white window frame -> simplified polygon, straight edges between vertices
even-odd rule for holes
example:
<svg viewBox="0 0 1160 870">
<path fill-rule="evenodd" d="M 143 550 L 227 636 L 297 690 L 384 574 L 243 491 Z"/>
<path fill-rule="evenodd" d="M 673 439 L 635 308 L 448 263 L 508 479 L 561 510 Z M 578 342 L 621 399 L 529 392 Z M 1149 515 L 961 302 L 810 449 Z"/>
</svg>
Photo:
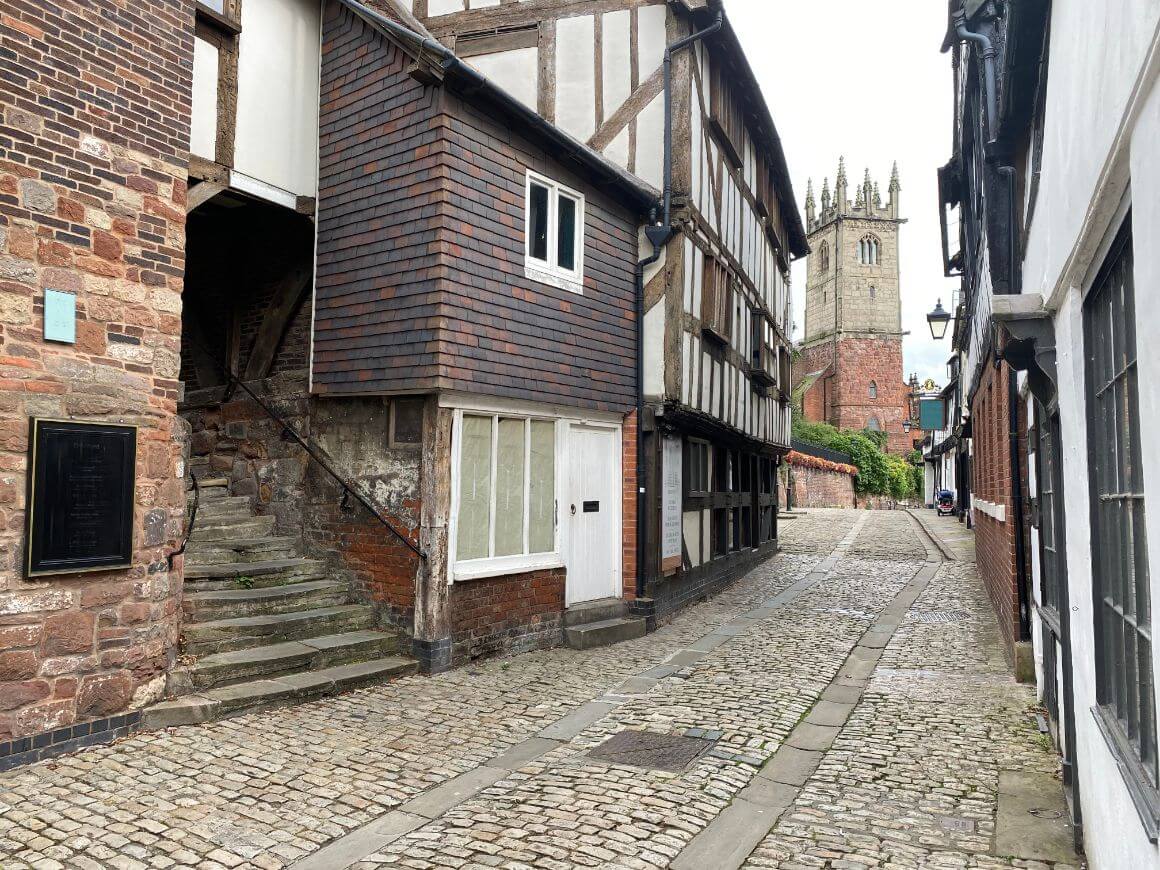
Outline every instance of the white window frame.
<svg viewBox="0 0 1160 870">
<path fill-rule="evenodd" d="M 525 188 L 525 275 L 532 280 L 582 295 L 583 291 L 584 257 L 586 221 L 586 201 L 583 194 L 536 172 L 528 170 Z M 558 204 L 561 194 L 576 202 L 575 260 L 576 268 L 570 271 L 558 265 Z M 531 242 L 531 190 L 533 182 L 548 189 L 548 218 L 547 261 L 533 257 L 530 251 Z"/>
<path fill-rule="evenodd" d="M 541 414 L 465 408 L 455 410 L 452 425 L 452 493 L 449 521 L 448 548 L 448 582 L 476 579 L 564 567 L 559 508 L 561 502 L 563 434 L 567 427 L 561 425 L 561 419 Z M 496 499 L 495 475 L 498 446 L 498 424 L 500 419 L 521 419 L 525 422 L 524 523 L 524 550 L 529 549 L 530 527 L 530 443 L 531 421 L 551 422 L 554 427 L 554 474 L 553 487 L 555 506 L 553 551 L 545 553 L 492 556 L 460 561 L 457 555 L 458 518 L 460 505 L 462 429 L 464 416 L 490 417 L 492 421 L 492 448 L 491 511 L 489 519 L 489 551 L 494 551 Z"/>
</svg>

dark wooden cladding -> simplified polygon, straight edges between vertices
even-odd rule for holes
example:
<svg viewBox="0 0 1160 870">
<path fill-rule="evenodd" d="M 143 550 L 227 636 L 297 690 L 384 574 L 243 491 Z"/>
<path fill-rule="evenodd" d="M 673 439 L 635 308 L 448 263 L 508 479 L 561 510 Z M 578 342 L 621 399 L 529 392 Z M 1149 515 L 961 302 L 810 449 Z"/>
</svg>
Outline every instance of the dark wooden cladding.
<svg viewBox="0 0 1160 870">
<path fill-rule="evenodd" d="M 445 88 L 423 87 L 407 74 L 410 57 L 344 7 L 328 2 L 324 23 L 317 295 L 313 369 L 315 391 L 326 394 L 453 390 L 520 400 L 550 402 L 626 413 L 635 403 L 634 269 L 637 253 L 636 216 L 554 160 L 505 122 Z M 586 195 L 583 296 L 524 277 L 525 177 L 530 168 Z"/>
</svg>

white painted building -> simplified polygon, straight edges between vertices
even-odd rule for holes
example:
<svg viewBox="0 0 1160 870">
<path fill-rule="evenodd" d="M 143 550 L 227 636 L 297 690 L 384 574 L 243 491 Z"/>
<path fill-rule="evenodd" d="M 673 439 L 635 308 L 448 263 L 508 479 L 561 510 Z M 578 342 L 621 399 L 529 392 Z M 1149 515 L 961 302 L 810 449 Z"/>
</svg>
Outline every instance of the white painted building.
<svg viewBox="0 0 1160 870">
<path fill-rule="evenodd" d="M 1032 623 L 1037 682 L 1063 759 L 1072 815 L 1091 867 L 1099 870 L 1160 869 L 1156 675 L 1160 660 L 1152 641 L 1152 608 L 1160 596 L 1160 412 L 1160 359 L 1147 353 L 1151 330 L 1160 319 L 1160 30 L 1160 4 L 1152 0 L 1108 0 L 1099 4 L 1040 0 L 1018 4 L 951 3 L 962 15 L 959 37 L 982 49 L 979 33 L 999 48 L 990 159 L 999 177 L 1010 177 L 1014 295 L 996 294 L 990 300 L 1002 356 L 1022 372 L 1019 383 L 1028 414 L 1029 491 L 1033 500 L 1030 554 L 1034 608 Z"/>
</svg>

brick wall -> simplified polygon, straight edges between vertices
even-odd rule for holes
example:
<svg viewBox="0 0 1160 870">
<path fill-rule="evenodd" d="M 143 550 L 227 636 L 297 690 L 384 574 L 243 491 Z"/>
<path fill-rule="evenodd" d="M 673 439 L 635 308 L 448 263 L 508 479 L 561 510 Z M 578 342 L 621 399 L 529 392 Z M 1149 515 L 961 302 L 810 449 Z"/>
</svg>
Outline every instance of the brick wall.
<svg viewBox="0 0 1160 870">
<path fill-rule="evenodd" d="M 565 569 L 556 569 L 459 583 L 451 586 L 450 601 L 453 664 L 500 652 L 518 652 L 559 644 L 562 639 L 562 615 L 565 605 Z"/>
<path fill-rule="evenodd" d="M 622 585 L 624 597 L 628 599 L 636 599 L 637 532 L 637 412 L 634 411 L 625 418 L 623 425 L 622 453 L 623 488 L 622 493 Z"/>
<path fill-rule="evenodd" d="M 1014 647 L 1019 631 L 1019 619 L 1015 537 L 1019 522 L 1012 514 L 1008 387 L 1009 367 L 1004 363 L 997 367 L 988 363 L 984 368 L 971 408 L 973 442 L 972 477 L 972 497 L 975 502 L 973 516 L 978 569 L 996 614 L 1006 653 L 1013 662 Z M 1003 507 L 1006 515 L 1002 523 L 980 508 L 979 500 Z"/>
<path fill-rule="evenodd" d="M 165 560 L 181 533 L 184 496 L 178 470 L 183 432 L 176 418 L 184 241 L 186 167 L 192 60 L 193 5 L 151 0 L 128 4 L 111 0 L 60 0 L 54 3 L 15 0 L 0 18 L 0 310 L 0 739 L 39 733 L 138 707 L 160 693 L 178 636 L 181 561 L 170 571 Z M 128 570 L 23 580 L 21 571 L 24 541 L 27 433 L 29 416 L 124 422 L 139 425 L 133 563 Z M 42 339 L 44 289 L 66 290 L 77 297 L 77 344 L 49 344 Z"/>
<path fill-rule="evenodd" d="M 790 464 L 789 471 L 792 481 L 792 496 L 794 508 L 855 508 L 854 477 L 846 473 Z"/>
</svg>

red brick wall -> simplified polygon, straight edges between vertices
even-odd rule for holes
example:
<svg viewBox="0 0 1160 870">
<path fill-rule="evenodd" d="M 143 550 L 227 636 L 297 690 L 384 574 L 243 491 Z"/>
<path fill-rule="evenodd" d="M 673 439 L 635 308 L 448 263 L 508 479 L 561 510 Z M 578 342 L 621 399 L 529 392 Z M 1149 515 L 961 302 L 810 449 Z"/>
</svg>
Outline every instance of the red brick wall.
<svg viewBox="0 0 1160 870">
<path fill-rule="evenodd" d="M 790 464 L 789 470 L 792 480 L 793 507 L 798 508 L 855 508 L 854 476 L 844 473 Z"/>
<path fill-rule="evenodd" d="M 819 379 L 803 396 L 803 415 L 810 422 L 828 422 L 842 429 L 860 431 L 866 428 L 871 417 L 877 418 L 883 430 L 889 434 L 888 450 L 899 455 L 908 454 L 913 448 L 912 437 L 903 430 L 903 423 L 909 415 L 910 392 L 903 378 L 902 344 L 900 340 L 889 338 L 844 338 L 835 343 L 824 343 L 805 349 L 795 367 L 794 380 L 797 384 L 805 375 L 822 370 L 832 363 L 833 368 L 827 377 Z M 877 385 L 876 399 L 870 396 L 871 381 Z"/>
<path fill-rule="evenodd" d="M 1013 660 L 1014 644 L 1018 636 L 1019 620 L 1015 536 L 1019 524 L 1012 511 L 1010 446 L 1009 439 L 1008 366 L 1004 363 L 997 368 L 988 363 L 984 368 L 971 408 L 973 441 L 972 478 L 972 497 L 975 501 L 974 526 L 978 569 L 996 613 L 1007 656 Z M 1004 506 L 1006 513 L 1005 522 L 1000 522 L 979 509 L 978 500 Z"/>
<path fill-rule="evenodd" d="M 151 0 L 62 0 L 54 3 L 8 2 L 0 24 L 0 107 L 0 450 L 0 740 L 115 714 L 159 694 L 178 636 L 181 561 L 170 572 L 165 561 L 181 533 L 184 499 L 176 418 L 192 53 L 193 5 Z M 138 424 L 139 429 L 133 565 L 127 570 L 26 580 L 22 579 L 28 418 L 33 415 Z M 77 298 L 77 344 L 46 343 L 42 338 L 44 289 L 73 292 Z"/>
<path fill-rule="evenodd" d="M 622 454 L 623 488 L 622 495 L 622 585 L 624 597 L 630 600 L 636 598 L 637 532 L 637 431 L 636 422 L 638 412 L 634 411 L 625 418 L 623 425 Z"/>
<path fill-rule="evenodd" d="M 458 664 L 471 659 L 500 652 L 512 652 L 557 645 L 562 638 L 562 615 L 565 605 L 565 569 L 543 571 L 456 583 L 451 587 L 450 600 L 453 663 Z"/>
</svg>

